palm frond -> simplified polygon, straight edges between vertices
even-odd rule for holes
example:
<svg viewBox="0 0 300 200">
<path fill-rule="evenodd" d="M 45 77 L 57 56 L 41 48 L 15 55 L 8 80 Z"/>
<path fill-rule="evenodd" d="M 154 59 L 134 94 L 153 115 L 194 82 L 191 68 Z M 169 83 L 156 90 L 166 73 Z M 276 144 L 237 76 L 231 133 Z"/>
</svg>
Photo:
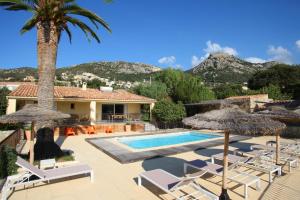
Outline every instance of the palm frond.
<svg viewBox="0 0 300 200">
<path fill-rule="evenodd" d="M 64 28 L 63 26 L 63 30 L 65 30 L 68 36 L 70 43 L 72 43 L 72 34 L 68 27 L 69 26 L 65 26 Z"/>
<path fill-rule="evenodd" d="M 101 25 L 107 30 L 110 32 L 111 32 L 111 30 L 108 24 L 100 17 L 94 13 L 90 11 L 80 7 L 76 5 L 71 5 L 63 8 L 65 13 L 68 14 L 78 15 L 86 17 L 95 25 L 96 23 L 94 22 L 98 22 Z M 97 24 L 96 27 L 97 28 L 98 28 Z"/>
<path fill-rule="evenodd" d="M 28 31 L 32 29 L 38 22 L 38 16 L 33 16 L 32 18 L 27 21 L 23 27 L 22 27 L 20 32 L 22 33 L 20 34 L 23 34 Z"/>
<path fill-rule="evenodd" d="M 87 25 L 78 19 L 67 16 L 64 18 L 69 22 L 75 26 L 77 26 L 85 33 L 88 38 L 89 42 L 90 41 L 89 36 L 90 36 L 95 39 L 99 44 L 100 42 L 100 40 L 96 33 Z"/>
<path fill-rule="evenodd" d="M 15 11 L 23 10 L 28 11 L 32 11 L 34 10 L 33 3 L 32 5 L 29 1 L 27 2 L 28 1 L 16 0 L 0 0 L 0 6 L 6 7 L 5 8 L 6 10 Z"/>
</svg>

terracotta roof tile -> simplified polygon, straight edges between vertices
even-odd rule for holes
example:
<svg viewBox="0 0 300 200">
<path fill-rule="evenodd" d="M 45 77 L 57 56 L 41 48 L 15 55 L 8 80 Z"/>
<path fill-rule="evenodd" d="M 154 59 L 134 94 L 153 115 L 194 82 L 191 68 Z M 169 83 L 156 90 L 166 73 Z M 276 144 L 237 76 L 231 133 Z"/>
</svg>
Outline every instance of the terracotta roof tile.
<svg viewBox="0 0 300 200">
<path fill-rule="evenodd" d="M 88 89 L 84 90 L 81 88 L 56 86 L 54 90 L 54 94 L 55 98 L 63 98 L 68 99 L 66 98 L 75 99 L 85 99 L 106 100 L 131 101 L 155 102 L 156 100 L 128 92 L 125 90 L 115 90 L 112 92 L 104 92 L 96 89 L 92 89 L 86 88 Z M 14 97 L 36 97 L 37 95 L 37 85 L 30 85 L 24 84 L 26 85 L 21 85 L 15 90 L 10 93 L 9 96 Z"/>
</svg>

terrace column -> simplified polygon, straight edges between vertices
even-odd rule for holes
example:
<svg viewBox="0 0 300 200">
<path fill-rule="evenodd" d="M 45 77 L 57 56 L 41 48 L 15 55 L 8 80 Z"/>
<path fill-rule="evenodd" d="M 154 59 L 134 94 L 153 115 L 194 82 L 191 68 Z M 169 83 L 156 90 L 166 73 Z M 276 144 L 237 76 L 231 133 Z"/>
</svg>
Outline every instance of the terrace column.
<svg viewBox="0 0 300 200">
<path fill-rule="evenodd" d="M 6 110 L 6 114 L 10 114 L 16 112 L 16 99 L 8 99 L 8 104 Z"/>
<path fill-rule="evenodd" d="M 150 113 L 149 112 L 150 117 L 151 118 L 149 118 L 151 122 L 152 120 L 152 111 L 154 107 L 155 103 L 148 104 L 150 105 L 149 111 Z"/>
<path fill-rule="evenodd" d="M 90 104 L 90 119 L 91 125 L 95 125 L 96 123 L 96 101 L 91 101 Z"/>
</svg>

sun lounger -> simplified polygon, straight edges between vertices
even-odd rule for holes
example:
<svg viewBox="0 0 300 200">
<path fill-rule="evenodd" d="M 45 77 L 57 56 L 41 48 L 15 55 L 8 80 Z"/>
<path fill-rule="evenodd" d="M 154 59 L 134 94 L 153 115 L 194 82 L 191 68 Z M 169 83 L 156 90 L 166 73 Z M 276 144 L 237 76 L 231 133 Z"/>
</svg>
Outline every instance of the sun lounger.
<svg viewBox="0 0 300 200">
<path fill-rule="evenodd" d="M 254 184 L 256 185 L 256 189 L 259 190 L 260 188 L 260 178 L 256 176 L 252 175 L 233 169 L 232 170 L 230 166 L 229 168 L 228 175 L 228 180 L 244 185 L 244 198 L 247 199 L 248 197 L 248 188 L 249 186 Z M 187 172 L 188 167 L 198 170 L 207 172 L 207 173 L 218 176 L 222 176 L 223 172 L 223 166 L 216 164 L 215 164 L 201 160 L 195 160 L 188 162 L 184 163 L 184 173 L 188 173 Z"/>
<path fill-rule="evenodd" d="M 142 184 L 142 178 L 147 180 L 162 190 L 169 194 L 173 197 L 178 200 L 191 199 L 200 199 L 204 198 L 209 199 L 216 200 L 220 199 L 217 196 L 206 190 L 194 182 L 195 177 L 181 178 L 180 178 L 169 173 L 161 169 L 154 169 L 156 170 L 147 171 L 140 174 L 138 178 L 138 185 L 141 186 Z M 189 194 L 183 193 L 182 196 L 178 196 L 178 191 L 184 188 L 185 187 L 190 187 L 194 189 L 195 191 Z"/>
<path fill-rule="evenodd" d="M 252 157 L 259 158 L 260 156 L 260 159 L 266 158 L 270 161 L 275 163 L 276 154 L 275 150 L 260 150 L 242 149 L 238 149 L 234 150 L 234 155 L 236 155 L 237 154 L 250 156 Z M 281 149 L 280 157 L 280 161 L 281 161 L 289 166 L 289 172 L 291 172 L 292 168 L 297 168 L 299 165 L 299 160 L 295 154 L 295 153 L 296 152 L 291 150 L 290 154 L 289 151 L 286 149 Z"/>
<path fill-rule="evenodd" d="M 32 165 L 23 159 L 19 157 L 18 156 L 16 163 L 16 164 L 24 170 L 22 173 L 7 177 L 7 179 L 1 191 L 2 195 L 0 200 L 6 200 L 9 192 L 19 186 L 23 186 L 32 185 L 34 186 L 35 183 L 39 183 L 43 182 L 48 183 L 53 180 L 57 180 L 59 179 L 71 177 L 73 176 L 89 174 L 91 179 L 91 182 L 93 182 L 93 170 L 87 165 L 75 165 L 66 167 L 50 169 L 48 170 L 42 170 Z"/>
<path fill-rule="evenodd" d="M 273 173 L 277 173 L 278 175 L 282 175 L 281 174 L 282 169 L 281 166 L 276 165 L 273 163 L 271 158 L 267 157 L 267 155 L 257 154 L 252 158 L 246 157 L 230 154 L 228 154 L 228 162 L 230 163 L 234 163 L 234 165 L 238 166 L 242 166 L 258 171 L 269 174 L 269 182 L 271 183 L 273 179 L 272 180 L 272 175 Z M 218 154 L 214 155 L 213 154 L 212 159 L 224 160 L 223 159 L 223 153 Z"/>
</svg>

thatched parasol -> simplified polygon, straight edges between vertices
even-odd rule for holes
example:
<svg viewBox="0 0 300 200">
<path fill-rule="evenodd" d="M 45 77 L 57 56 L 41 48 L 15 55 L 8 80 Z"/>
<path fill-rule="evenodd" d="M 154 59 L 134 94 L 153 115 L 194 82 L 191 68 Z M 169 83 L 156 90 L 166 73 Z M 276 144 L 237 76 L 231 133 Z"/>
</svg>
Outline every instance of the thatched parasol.
<svg viewBox="0 0 300 200">
<path fill-rule="evenodd" d="M 11 123 L 30 122 L 32 123 L 31 128 L 31 132 L 30 153 L 30 163 L 33 163 L 34 157 L 33 145 L 34 141 L 34 123 L 42 121 L 55 120 L 68 118 L 71 116 L 68 114 L 62 113 L 57 111 L 45 109 L 33 104 L 29 104 L 24 106 L 21 110 L 17 111 L 17 112 L 6 115 L 0 117 L 0 123 Z"/>
<path fill-rule="evenodd" d="M 223 109 L 210 111 L 202 114 L 198 114 L 194 116 L 183 119 L 183 123 L 194 128 L 201 129 L 224 130 L 224 135 L 225 139 L 224 144 L 223 178 L 222 187 L 222 192 L 219 199 L 229 199 L 227 192 L 227 183 L 228 159 L 229 133 L 253 135 L 258 135 L 263 132 L 266 135 L 270 135 L 276 133 L 277 148 L 276 149 L 276 162 L 280 161 L 279 160 L 279 139 L 280 131 L 285 128 L 285 124 L 278 121 L 275 121 L 266 116 L 256 115 L 250 114 L 243 111 L 236 107 L 226 108 Z"/>
<path fill-rule="evenodd" d="M 269 117 L 273 119 L 278 120 L 284 122 L 300 122 L 300 112 L 296 111 L 289 110 L 285 109 L 281 109 L 279 110 L 266 110 L 257 112 L 257 114 Z"/>
</svg>

